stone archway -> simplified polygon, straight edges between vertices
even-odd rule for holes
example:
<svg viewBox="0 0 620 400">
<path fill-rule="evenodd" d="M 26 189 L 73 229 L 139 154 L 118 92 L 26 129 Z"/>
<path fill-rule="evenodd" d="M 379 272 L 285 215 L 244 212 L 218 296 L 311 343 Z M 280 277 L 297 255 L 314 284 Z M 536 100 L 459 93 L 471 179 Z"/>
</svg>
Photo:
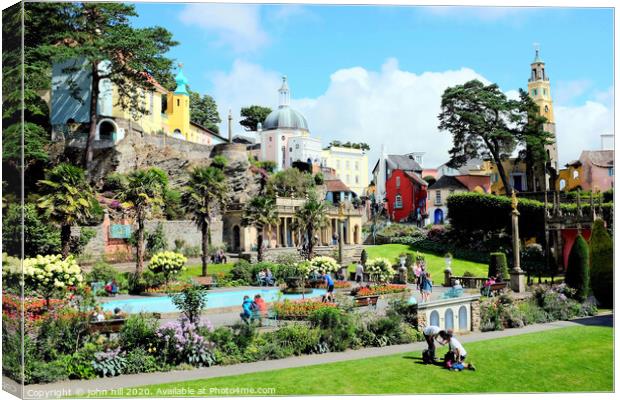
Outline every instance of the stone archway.
<svg viewBox="0 0 620 400">
<path fill-rule="evenodd" d="M 118 126 L 112 119 L 106 118 L 99 121 L 97 125 L 95 140 L 115 140 L 116 135 L 119 130 Z"/>
</svg>

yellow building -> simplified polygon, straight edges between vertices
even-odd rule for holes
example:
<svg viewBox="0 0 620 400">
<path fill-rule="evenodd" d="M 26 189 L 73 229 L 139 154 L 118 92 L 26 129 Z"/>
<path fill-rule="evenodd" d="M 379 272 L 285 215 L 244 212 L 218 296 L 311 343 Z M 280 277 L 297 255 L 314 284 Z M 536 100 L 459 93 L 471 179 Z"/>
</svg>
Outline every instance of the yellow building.
<svg viewBox="0 0 620 400">
<path fill-rule="evenodd" d="M 98 122 L 96 140 L 115 143 L 122 139 L 128 131 L 150 134 L 165 134 L 181 140 L 208 145 L 213 145 L 225 142 L 225 139 L 214 132 L 198 124 L 191 122 L 189 94 L 187 90 L 187 80 L 180 68 L 175 78 L 177 88 L 171 93 L 149 75 L 145 74 L 151 85 L 148 89 L 138 89 L 137 104 L 122 104 L 118 101 L 121 97 L 120 88 L 107 79 L 100 81 L 100 91 L 98 103 Z M 72 131 L 71 127 L 77 124 L 88 124 L 90 120 L 89 103 L 91 80 L 90 75 L 80 73 L 79 67 L 86 68 L 85 60 L 76 59 L 53 64 L 51 91 L 49 99 L 53 138 L 65 137 Z M 99 68 L 103 71 L 110 69 L 110 62 L 103 61 Z M 74 87 L 78 88 L 80 97 L 76 98 Z"/>
<path fill-rule="evenodd" d="M 527 185 L 526 167 L 525 162 L 514 158 L 502 160 L 502 165 L 509 181 L 514 190 L 521 192 L 528 191 L 530 190 Z M 506 194 L 505 187 L 495 163 L 491 163 L 491 173 L 490 177 L 491 181 L 491 193 L 496 194 Z"/>
<path fill-rule="evenodd" d="M 339 146 L 331 146 L 322 151 L 322 165 L 331 168 L 335 171 L 337 177 L 349 187 L 354 192 L 359 196 L 366 195 L 365 190 L 368 186 L 368 157 L 364 150 Z"/>
<path fill-rule="evenodd" d="M 556 186 L 556 190 L 563 191 L 571 191 L 581 189 L 581 179 L 583 170 L 581 161 L 577 160 L 567 164 L 566 163 L 566 168 L 559 171 Z"/>
</svg>

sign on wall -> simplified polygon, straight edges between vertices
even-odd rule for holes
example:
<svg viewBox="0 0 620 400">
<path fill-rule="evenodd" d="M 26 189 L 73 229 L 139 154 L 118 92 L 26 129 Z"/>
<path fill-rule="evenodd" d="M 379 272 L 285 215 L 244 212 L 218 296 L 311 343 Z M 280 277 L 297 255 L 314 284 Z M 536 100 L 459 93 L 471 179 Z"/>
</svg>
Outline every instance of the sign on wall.
<svg viewBox="0 0 620 400">
<path fill-rule="evenodd" d="M 110 225 L 110 238 L 115 239 L 127 239 L 131 237 L 131 225 L 127 224 L 114 224 Z"/>
</svg>

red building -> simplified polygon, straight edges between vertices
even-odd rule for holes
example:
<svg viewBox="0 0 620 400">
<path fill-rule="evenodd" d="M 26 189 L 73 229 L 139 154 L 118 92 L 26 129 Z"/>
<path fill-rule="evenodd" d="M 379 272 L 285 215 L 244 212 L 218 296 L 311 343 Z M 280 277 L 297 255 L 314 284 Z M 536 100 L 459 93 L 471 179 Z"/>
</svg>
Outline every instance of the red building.
<svg viewBox="0 0 620 400">
<path fill-rule="evenodd" d="M 417 221 L 418 215 L 424 218 L 427 216 L 426 202 L 428 184 L 416 172 L 399 169 L 393 169 L 386 182 L 386 199 L 388 214 L 391 220 L 396 222 Z"/>
</svg>

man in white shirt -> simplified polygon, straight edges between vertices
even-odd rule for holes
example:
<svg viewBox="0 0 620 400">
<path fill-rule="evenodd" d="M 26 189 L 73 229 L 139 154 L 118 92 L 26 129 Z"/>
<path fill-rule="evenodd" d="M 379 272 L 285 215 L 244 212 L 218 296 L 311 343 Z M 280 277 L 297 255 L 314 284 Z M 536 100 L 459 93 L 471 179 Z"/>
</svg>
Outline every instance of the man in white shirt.
<svg viewBox="0 0 620 400">
<path fill-rule="evenodd" d="M 434 363 L 436 359 L 435 356 L 435 341 L 441 334 L 446 332 L 441 331 L 439 327 L 433 325 L 429 325 L 424 328 L 423 333 L 428 346 L 426 351 L 428 355 L 428 360 L 430 363 Z M 426 363 L 425 357 L 422 358 Z M 445 342 L 440 342 L 441 344 L 445 344 Z"/>
<path fill-rule="evenodd" d="M 362 262 L 358 262 L 356 265 L 355 276 L 355 281 L 358 283 L 360 283 L 364 281 L 363 277 L 364 271 L 364 266 L 360 263 Z"/>
</svg>

